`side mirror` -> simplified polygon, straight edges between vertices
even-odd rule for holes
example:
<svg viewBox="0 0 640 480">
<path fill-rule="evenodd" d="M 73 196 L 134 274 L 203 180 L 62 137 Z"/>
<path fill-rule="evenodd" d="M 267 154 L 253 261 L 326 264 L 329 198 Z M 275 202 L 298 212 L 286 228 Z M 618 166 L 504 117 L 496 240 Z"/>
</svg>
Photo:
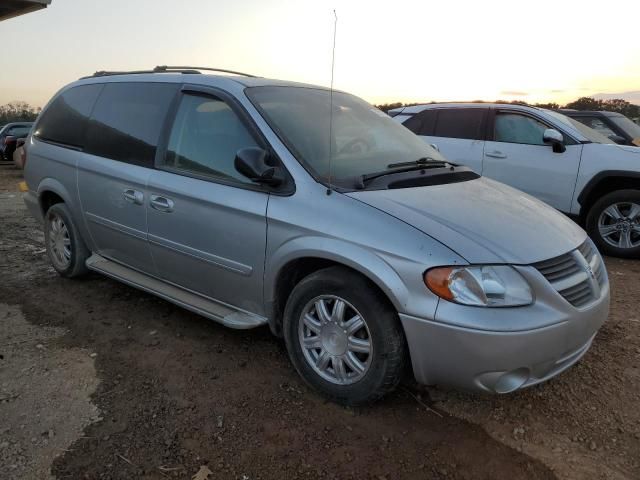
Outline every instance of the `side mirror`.
<svg viewBox="0 0 640 480">
<path fill-rule="evenodd" d="M 627 142 L 625 138 L 619 135 L 615 134 L 612 134 L 608 136 L 608 138 L 617 144 L 625 145 Z"/>
<path fill-rule="evenodd" d="M 269 153 L 263 149 L 256 147 L 249 147 L 238 150 L 234 163 L 236 170 L 246 177 L 257 183 L 273 186 L 277 186 L 283 183 L 285 179 L 280 167 L 269 164 Z"/>
<path fill-rule="evenodd" d="M 435 150 L 439 152 L 439 147 L 436 145 L 438 144 L 432 143 L 429 145 Z"/>
<path fill-rule="evenodd" d="M 16 141 L 16 148 L 18 148 L 24 145 L 26 140 L 25 138 L 21 138 Z"/>
<path fill-rule="evenodd" d="M 554 153 L 562 153 L 567 150 L 564 144 L 564 140 L 562 134 L 558 130 L 554 129 L 546 129 L 543 134 L 543 139 L 544 143 L 552 145 Z"/>
</svg>

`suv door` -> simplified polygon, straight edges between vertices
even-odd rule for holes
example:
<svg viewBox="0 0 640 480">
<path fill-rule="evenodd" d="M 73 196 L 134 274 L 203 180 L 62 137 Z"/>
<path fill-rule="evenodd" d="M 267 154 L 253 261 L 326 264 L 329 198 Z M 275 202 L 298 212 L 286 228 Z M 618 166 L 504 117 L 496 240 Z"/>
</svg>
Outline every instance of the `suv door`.
<svg viewBox="0 0 640 480">
<path fill-rule="evenodd" d="M 185 87 L 169 135 L 165 154 L 156 164 L 157 168 L 149 179 L 149 196 L 147 207 L 149 243 L 160 278 L 230 305 L 258 314 L 264 313 L 262 288 L 267 228 L 266 215 L 269 194 L 235 170 L 234 162 L 237 151 L 241 148 L 263 146 L 244 113 L 225 93 L 205 88 Z"/>
<path fill-rule="evenodd" d="M 147 196 L 147 182 L 151 173 L 161 130 L 171 103 L 178 89 L 178 85 L 167 83 L 120 82 L 106 84 L 97 100 L 87 128 L 85 154 L 78 163 L 78 188 L 86 224 L 98 253 L 106 257 L 146 273 L 156 274 L 147 240 L 147 228 L 145 204 Z"/>
<path fill-rule="evenodd" d="M 439 108 L 424 110 L 405 122 L 405 126 L 423 138 L 427 143 L 435 145 L 444 156 L 452 162 L 468 166 L 478 173 L 482 173 L 482 168 L 485 126 L 485 121 L 487 114 L 487 108 Z"/>
<path fill-rule="evenodd" d="M 564 134 L 566 150 L 562 153 L 556 153 L 551 146 L 544 143 L 543 134 L 546 129 L 555 127 L 528 113 L 509 110 L 496 110 L 491 118 L 492 136 L 485 144 L 483 175 L 505 183 L 530 194 L 564 212 L 570 212 L 579 166 L 582 147 Z"/>
</svg>

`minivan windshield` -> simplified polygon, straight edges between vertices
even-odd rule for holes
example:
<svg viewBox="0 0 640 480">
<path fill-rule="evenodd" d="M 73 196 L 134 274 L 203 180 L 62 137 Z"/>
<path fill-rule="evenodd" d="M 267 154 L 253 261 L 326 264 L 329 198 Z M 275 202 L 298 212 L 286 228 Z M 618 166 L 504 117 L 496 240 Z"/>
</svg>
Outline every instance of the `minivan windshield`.
<svg viewBox="0 0 640 480">
<path fill-rule="evenodd" d="M 548 110 L 544 111 L 557 120 L 572 127 L 580 132 L 589 141 L 595 143 L 601 143 L 610 144 L 615 142 L 606 136 L 578 121 L 560 113 Z"/>
<path fill-rule="evenodd" d="M 301 163 L 319 180 L 325 182 L 331 177 L 332 183 L 349 187 L 353 185 L 353 179 L 364 175 L 388 170 L 390 164 L 421 161 L 446 161 L 441 154 L 383 112 L 353 95 L 334 91 L 332 100 L 329 90 L 303 87 L 281 86 L 247 87 L 246 94 L 269 124 Z M 331 157 L 331 172 L 329 165 Z"/>
</svg>

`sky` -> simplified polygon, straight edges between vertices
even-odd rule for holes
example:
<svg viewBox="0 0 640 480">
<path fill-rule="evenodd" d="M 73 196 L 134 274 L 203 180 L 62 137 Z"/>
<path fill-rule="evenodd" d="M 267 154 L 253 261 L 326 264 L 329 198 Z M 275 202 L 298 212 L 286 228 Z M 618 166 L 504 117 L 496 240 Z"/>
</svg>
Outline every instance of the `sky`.
<svg viewBox="0 0 640 480">
<path fill-rule="evenodd" d="M 386 0 L 54 0 L 48 9 L 0 22 L 0 105 L 19 99 L 41 107 L 61 86 L 98 70 L 142 69 L 164 64 L 210 66 L 248 72 L 260 76 L 305 82 L 326 86 L 330 83 L 334 16 L 333 9 L 338 13 L 334 87 L 362 97 L 371 103 L 464 100 L 522 100 L 533 103 L 551 101 L 565 103 L 582 96 L 640 90 L 640 0 L 577 1 L 571 0 L 467 0 Z"/>
</svg>

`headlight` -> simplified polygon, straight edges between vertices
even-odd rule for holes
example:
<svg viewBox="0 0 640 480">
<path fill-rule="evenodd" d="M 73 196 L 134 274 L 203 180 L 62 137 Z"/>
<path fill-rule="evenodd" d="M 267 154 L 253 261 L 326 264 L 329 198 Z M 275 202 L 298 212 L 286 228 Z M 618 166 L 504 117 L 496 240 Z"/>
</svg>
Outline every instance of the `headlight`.
<svg viewBox="0 0 640 480">
<path fill-rule="evenodd" d="M 533 295 L 530 287 L 526 280 L 513 268 L 509 266 L 468 266 L 466 267 L 438 267 L 427 271 L 424 276 L 425 283 L 430 290 L 443 299 L 466 305 L 488 307 L 510 307 L 527 305 L 533 303 Z"/>
</svg>

